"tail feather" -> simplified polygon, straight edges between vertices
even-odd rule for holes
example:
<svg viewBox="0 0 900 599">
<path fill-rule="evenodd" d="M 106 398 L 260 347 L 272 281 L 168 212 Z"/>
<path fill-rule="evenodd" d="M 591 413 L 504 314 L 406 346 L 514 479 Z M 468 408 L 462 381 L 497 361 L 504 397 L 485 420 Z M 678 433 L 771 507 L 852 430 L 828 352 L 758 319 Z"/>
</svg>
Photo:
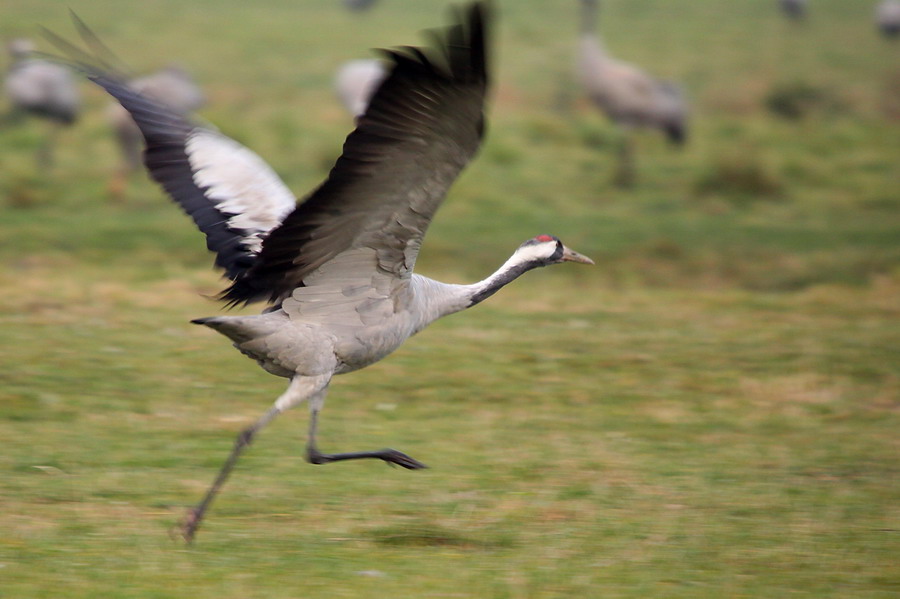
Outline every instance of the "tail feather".
<svg viewBox="0 0 900 599">
<path fill-rule="evenodd" d="M 257 316 L 211 316 L 192 320 L 192 324 L 204 325 L 229 338 L 237 345 L 249 342 L 272 334 L 278 330 L 276 322 Z"/>
</svg>

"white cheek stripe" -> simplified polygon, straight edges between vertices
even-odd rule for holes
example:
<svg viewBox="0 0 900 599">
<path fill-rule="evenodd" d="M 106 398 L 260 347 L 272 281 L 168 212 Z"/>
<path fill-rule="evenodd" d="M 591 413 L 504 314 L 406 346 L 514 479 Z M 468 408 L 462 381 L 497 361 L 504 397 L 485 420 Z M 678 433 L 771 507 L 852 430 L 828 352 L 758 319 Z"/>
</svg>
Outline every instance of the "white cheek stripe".
<svg viewBox="0 0 900 599">
<path fill-rule="evenodd" d="M 229 227 L 251 232 L 243 241 L 252 252 L 258 252 L 261 247 L 262 239 L 273 229 L 279 225 L 296 206 L 296 199 L 272 169 L 258 155 L 231 139 L 209 131 L 197 130 L 187 137 L 185 149 L 193 174 L 194 183 L 201 189 L 206 188 L 205 195 L 219 211 L 233 215 L 228 220 Z"/>
<path fill-rule="evenodd" d="M 508 261 L 505 266 L 511 266 L 518 264 L 541 260 L 545 260 L 549 258 L 556 252 L 557 246 L 555 239 L 554 241 L 527 245 L 518 249 Z"/>
</svg>

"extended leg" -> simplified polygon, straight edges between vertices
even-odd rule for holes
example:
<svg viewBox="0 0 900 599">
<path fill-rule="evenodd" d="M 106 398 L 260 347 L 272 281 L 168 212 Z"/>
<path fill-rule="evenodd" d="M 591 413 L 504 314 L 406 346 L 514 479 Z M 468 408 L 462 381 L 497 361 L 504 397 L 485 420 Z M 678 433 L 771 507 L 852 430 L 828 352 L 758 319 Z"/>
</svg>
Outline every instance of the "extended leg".
<svg viewBox="0 0 900 599">
<path fill-rule="evenodd" d="M 240 434 L 237 438 L 232 450 L 216 478 L 199 505 L 195 508 L 191 509 L 181 523 L 181 533 L 187 543 L 191 542 L 206 512 L 216 495 L 227 479 L 243 450 L 252 442 L 255 435 L 278 415 L 282 412 L 300 403 L 327 384 L 330 377 L 303 377 L 297 376 L 291 380 L 289 387 L 278 399 L 273 407 L 268 411 L 255 423 Z"/>
<path fill-rule="evenodd" d="M 390 464 L 394 464 L 409 469 L 420 469 L 427 468 L 426 465 L 400 451 L 388 448 L 376 451 L 329 454 L 323 454 L 317 449 L 316 440 L 318 415 L 324 403 L 325 389 L 321 392 L 310 398 L 310 422 L 307 446 L 307 460 L 313 464 L 324 464 L 332 462 L 358 459 L 375 458 L 380 459 Z"/>
<path fill-rule="evenodd" d="M 208 490 L 204 498 L 198 506 L 190 510 L 181 523 L 181 529 L 182 535 L 187 543 L 191 543 L 206 511 L 225 482 L 243 450 L 253 441 L 255 434 L 263 428 L 281 412 L 278 408 L 273 407 L 258 421 L 238 435 L 232 450 L 213 483 Z"/>
</svg>

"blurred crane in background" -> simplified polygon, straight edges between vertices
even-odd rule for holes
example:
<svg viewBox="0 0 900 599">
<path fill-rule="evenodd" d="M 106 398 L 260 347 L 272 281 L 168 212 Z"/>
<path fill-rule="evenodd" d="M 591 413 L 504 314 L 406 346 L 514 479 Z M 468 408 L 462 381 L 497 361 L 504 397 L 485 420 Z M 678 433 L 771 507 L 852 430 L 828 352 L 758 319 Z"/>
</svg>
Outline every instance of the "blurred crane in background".
<svg viewBox="0 0 900 599">
<path fill-rule="evenodd" d="M 372 95 L 386 76 L 385 65 L 379 59 L 361 59 L 349 61 L 341 65 L 336 74 L 334 84 L 335 92 L 346 109 L 356 118 L 360 117 L 365 111 Z"/>
<path fill-rule="evenodd" d="M 202 107 L 207 102 L 203 92 L 188 72 L 180 66 L 171 65 L 155 73 L 129 81 L 128 85 L 132 90 L 162 103 L 175 113 L 185 116 Z M 109 183 L 109 194 L 115 199 L 122 199 L 130 175 L 141 167 L 141 154 L 143 146 L 143 135 L 128 112 L 116 101 L 110 105 L 107 111 L 107 116 L 112 126 L 121 151 L 123 162 L 120 168 Z"/>
<path fill-rule="evenodd" d="M 900 34 L 900 0 L 885 0 L 876 7 L 875 17 L 876 25 L 884 36 L 891 38 L 897 38 Z"/>
<path fill-rule="evenodd" d="M 808 0 L 779 0 L 779 4 L 783 13 L 788 17 L 794 20 L 802 20 L 806 15 L 808 4 Z"/>
<path fill-rule="evenodd" d="M 11 103 L 11 112 L 7 119 L 12 122 L 19 114 L 26 113 L 41 117 L 50 122 L 50 130 L 38 150 L 37 157 L 39 168 L 47 168 L 52 165 L 54 157 L 54 147 L 61 127 L 73 124 L 78 118 L 80 107 L 80 97 L 72 72 L 68 67 L 36 57 L 34 46 L 30 40 L 20 38 L 11 41 L 8 46 L 12 61 L 5 79 L 5 91 Z"/>
<path fill-rule="evenodd" d="M 676 144 L 683 144 L 686 138 L 687 104 L 682 92 L 677 84 L 653 78 L 634 65 L 615 59 L 606 51 L 596 31 L 599 0 L 581 0 L 581 28 L 578 51 L 577 74 L 581 84 L 588 97 L 618 126 L 622 133 L 615 183 L 624 186 L 633 185 L 635 178 L 635 172 L 632 130 L 638 128 L 654 128 L 663 131 L 669 140 Z"/>
</svg>

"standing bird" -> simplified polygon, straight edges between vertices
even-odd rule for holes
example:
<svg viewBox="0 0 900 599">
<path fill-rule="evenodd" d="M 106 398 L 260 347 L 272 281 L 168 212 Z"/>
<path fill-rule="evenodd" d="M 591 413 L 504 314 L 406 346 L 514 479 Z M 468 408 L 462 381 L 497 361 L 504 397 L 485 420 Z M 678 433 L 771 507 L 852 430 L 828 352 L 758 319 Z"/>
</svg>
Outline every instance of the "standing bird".
<svg viewBox="0 0 900 599">
<path fill-rule="evenodd" d="M 378 59 L 361 59 L 349 61 L 341 65 L 336 74 L 334 85 L 335 91 L 339 99 L 348 111 L 356 118 L 360 117 L 365 111 L 372 96 L 387 74 L 384 64 Z"/>
<path fill-rule="evenodd" d="M 207 101 L 202 91 L 188 72 L 180 66 L 171 65 L 158 72 L 131 80 L 128 84 L 134 91 L 163 103 L 174 112 L 185 116 L 201 108 Z M 118 102 L 110 104 L 106 114 L 112 126 L 123 157 L 123 165 L 114 176 L 109 185 L 110 196 L 118 199 L 123 195 L 129 176 L 141 166 L 141 156 L 143 137 L 141 132 L 128 112 Z"/>
<path fill-rule="evenodd" d="M 808 0 L 779 0 L 779 4 L 784 14 L 791 19 L 796 20 L 801 20 L 805 18 L 808 5 Z"/>
<path fill-rule="evenodd" d="M 34 56 L 34 47 L 30 40 L 20 38 L 11 41 L 7 46 L 13 60 L 5 79 L 5 90 L 12 104 L 12 113 L 28 113 L 45 118 L 51 123 L 51 128 L 38 151 L 37 158 L 40 167 L 48 167 L 53 163 L 54 147 L 60 128 L 74 123 L 77 119 L 80 107 L 80 97 L 71 71 L 68 67 L 41 59 Z"/>
<path fill-rule="evenodd" d="M 182 522 L 182 535 L 190 543 L 208 507 L 241 454 L 263 427 L 284 411 L 308 400 L 311 415 L 305 456 L 313 465 L 371 457 L 412 470 L 426 467 L 421 462 L 395 449 L 328 454 L 319 450 L 316 437 L 318 419 L 332 377 L 375 364 L 436 319 L 475 306 L 530 269 L 564 262 L 593 263 L 548 234 L 526 240 L 494 274 L 470 285 L 447 284 L 412 273 L 422 240 L 448 189 L 479 148 L 485 127 L 484 104 L 488 78 L 486 62 L 487 5 L 476 1 L 458 15 L 458 22 L 435 35 L 432 48 L 407 47 L 384 52 L 391 62 L 390 72 L 351 134 L 327 179 L 299 205 L 277 175 L 254 153 L 223 135 L 196 125 L 155 100 L 135 93 L 127 84 L 100 67 L 84 65 L 90 79 L 111 93 L 132 115 L 146 139 L 145 164 L 153 176 L 207 236 L 207 244 L 232 283 L 219 297 L 233 306 L 263 300 L 270 305 L 261 315 L 208 317 L 194 320 L 232 339 L 234 346 L 270 373 L 291 380 L 287 389 L 258 421 L 238 435 L 233 450 L 201 503 Z"/>
<path fill-rule="evenodd" d="M 875 18 L 876 24 L 883 35 L 890 38 L 894 38 L 900 36 L 900 0 L 885 0 L 876 7 Z"/>
<path fill-rule="evenodd" d="M 623 136 L 615 181 L 622 186 L 633 185 L 635 174 L 631 130 L 637 128 L 654 128 L 662 130 L 673 143 L 682 145 L 686 138 L 687 104 L 680 89 L 676 84 L 653 78 L 637 67 L 615 59 L 606 51 L 599 37 L 595 32 L 599 0 L 581 0 L 581 30 L 578 50 L 577 75 L 587 95 L 623 132 Z"/>
</svg>

